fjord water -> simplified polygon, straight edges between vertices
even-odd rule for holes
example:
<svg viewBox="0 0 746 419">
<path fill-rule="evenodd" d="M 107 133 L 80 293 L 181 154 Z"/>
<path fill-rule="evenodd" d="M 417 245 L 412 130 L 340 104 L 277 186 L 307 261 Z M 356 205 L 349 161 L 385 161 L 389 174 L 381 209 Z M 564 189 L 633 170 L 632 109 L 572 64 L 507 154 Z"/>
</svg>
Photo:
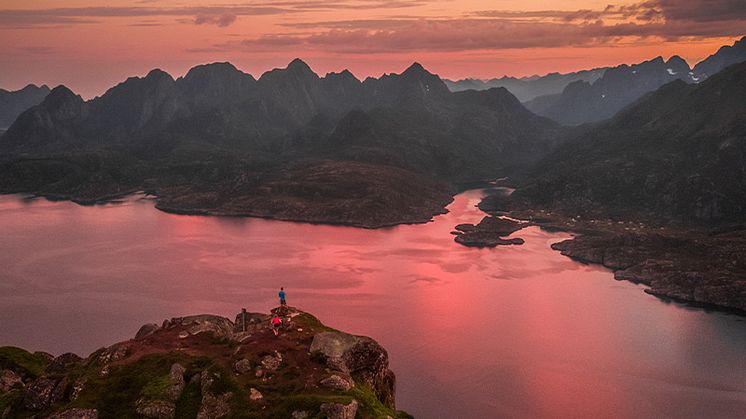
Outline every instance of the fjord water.
<svg viewBox="0 0 746 419">
<path fill-rule="evenodd" d="M 374 230 L 253 219 L 170 215 L 153 209 L 152 201 L 135 196 L 120 204 L 91 207 L 6 196 L 0 197 L 0 344 L 59 353 L 70 351 L 85 355 L 99 347 L 132 337 L 141 324 L 179 315 L 214 313 L 231 317 L 241 309 L 266 312 L 275 304 L 278 287 L 286 287 L 289 303 L 317 315 L 326 324 L 348 332 L 372 336 L 387 348 L 397 377 L 397 407 L 424 418 L 555 417 L 740 417 L 746 410 L 746 321 L 741 317 L 666 304 L 644 293 L 642 286 L 614 281 L 609 270 L 574 262 L 549 248 L 550 244 L 570 236 L 531 227 L 515 234 L 527 240 L 523 246 L 476 249 L 458 246 L 449 233 L 457 223 L 478 221 L 483 215 L 475 206 L 482 192 L 469 191 L 457 196 L 446 214 L 429 223 Z"/>
</svg>

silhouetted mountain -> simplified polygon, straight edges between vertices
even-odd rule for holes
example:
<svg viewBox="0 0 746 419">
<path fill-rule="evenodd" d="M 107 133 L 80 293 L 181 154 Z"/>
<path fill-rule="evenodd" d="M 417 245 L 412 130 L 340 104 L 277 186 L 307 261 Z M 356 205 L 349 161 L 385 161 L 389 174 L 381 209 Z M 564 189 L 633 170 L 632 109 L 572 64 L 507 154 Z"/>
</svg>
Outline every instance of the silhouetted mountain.
<svg viewBox="0 0 746 419">
<path fill-rule="evenodd" d="M 526 107 L 537 114 L 542 115 L 566 125 L 579 125 L 583 123 L 599 121 L 610 118 L 619 111 L 645 94 L 661 86 L 674 80 L 694 81 L 687 63 L 678 56 L 674 56 L 665 62 L 660 56 L 652 60 L 630 66 L 623 65 L 607 70 L 602 77 L 592 83 L 577 81 L 569 84 L 559 95 L 540 97 L 526 103 Z"/>
<path fill-rule="evenodd" d="M 699 63 L 694 67 L 693 71 L 698 80 L 701 81 L 717 73 L 723 69 L 731 65 L 746 61 L 746 37 L 743 37 L 732 46 L 723 46 L 714 54 Z"/>
<path fill-rule="evenodd" d="M 80 97 L 64 86 L 58 86 L 52 90 L 40 104 L 32 107 L 20 115 L 4 135 L 0 139 L 0 158 L 12 153 L 16 154 L 29 151 L 36 152 L 43 149 L 45 153 L 55 153 L 61 151 L 79 148 L 84 141 L 81 135 L 80 126 L 88 114 L 89 105 Z"/>
<path fill-rule="evenodd" d="M 522 102 L 529 101 L 538 97 L 547 95 L 558 94 L 570 83 L 578 81 L 583 81 L 591 83 L 603 76 L 607 68 L 598 68 L 596 69 L 586 70 L 564 74 L 556 73 L 551 73 L 544 76 L 535 76 L 518 78 L 506 76 L 501 78 L 496 78 L 488 80 L 470 79 L 465 79 L 457 81 L 443 80 L 451 91 L 456 92 L 466 90 L 485 90 L 491 88 L 504 87 L 514 95 Z"/>
<path fill-rule="evenodd" d="M 24 111 L 33 106 L 38 104 L 49 94 L 50 90 L 46 85 L 38 86 L 30 84 L 22 89 L 15 91 L 8 91 L 0 88 L 0 130 L 3 130 L 10 126 L 15 119 Z"/>
<path fill-rule="evenodd" d="M 601 124 L 559 147 L 536 168 L 527 185 L 516 192 L 516 198 L 526 200 L 535 205 L 566 210 L 573 214 L 591 213 L 654 216 L 658 219 L 694 222 L 746 221 L 746 98 L 746 62 L 728 68 L 698 85 L 677 80 L 648 95 L 607 122 Z"/>
<path fill-rule="evenodd" d="M 325 182 L 339 178 L 337 172 L 369 180 L 381 200 L 395 199 L 395 194 L 384 193 L 383 185 L 401 183 L 402 173 L 439 184 L 443 191 L 451 190 L 439 182 L 470 182 L 520 171 L 549 151 L 553 144 L 557 124 L 529 112 L 505 89 L 451 93 L 440 78 L 416 63 L 403 72 L 361 82 L 348 71 L 320 78 L 302 60 L 294 60 L 286 68 L 269 71 L 256 80 L 226 62 L 195 67 L 178 80 L 157 69 L 142 77 L 132 77 L 87 103 L 62 86 L 58 88 L 41 104 L 23 113 L 0 140 L 0 160 L 7 163 L 0 171 L 0 190 L 35 192 L 72 197 L 87 201 L 134 188 L 155 190 L 163 200 L 162 208 L 272 216 L 267 206 L 247 197 L 259 194 L 262 200 L 280 199 L 288 205 L 296 198 L 313 213 L 323 204 L 327 215 L 315 213 L 313 220 L 378 226 L 402 221 L 401 214 L 418 221 L 429 219 L 435 208 L 447 203 L 441 195 L 409 188 L 415 197 L 403 201 L 413 210 L 403 211 L 399 203 L 388 201 L 385 211 L 377 215 L 357 213 L 341 220 L 338 206 L 313 199 L 291 184 L 296 182 L 311 190 L 318 186 L 303 179 L 299 166 L 326 173 L 314 179 Z M 374 206 L 350 206 L 348 183 L 330 184 L 321 196 L 336 196 L 342 206 L 358 212 Z M 277 206 L 275 216 L 290 217 Z M 29 180 L 36 172 L 43 181 Z M 280 175 L 284 182 L 273 182 Z M 240 208 L 241 202 L 252 208 Z M 302 219 L 302 210 L 294 216 Z"/>
<path fill-rule="evenodd" d="M 235 68 L 231 63 L 215 63 L 197 66 L 193 68 L 182 78 L 176 80 L 177 87 L 183 99 L 189 108 L 195 111 L 208 109 L 229 104 L 236 104 L 244 101 L 255 94 L 257 87 L 254 77 Z"/>
</svg>

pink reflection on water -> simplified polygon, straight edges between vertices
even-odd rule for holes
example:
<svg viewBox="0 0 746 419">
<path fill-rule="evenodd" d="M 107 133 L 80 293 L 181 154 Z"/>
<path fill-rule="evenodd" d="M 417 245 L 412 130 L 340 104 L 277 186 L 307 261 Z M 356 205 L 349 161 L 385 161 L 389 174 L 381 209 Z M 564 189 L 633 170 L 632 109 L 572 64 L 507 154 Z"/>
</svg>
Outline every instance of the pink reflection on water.
<svg viewBox="0 0 746 419">
<path fill-rule="evenodd" d="M 177 315 L 207 312 L 231 316 L 243 307 L 264 312 L 275 304 L 278 286 L 287 288 L 289 302 L 314 313 L 329 325 L 378 339 L 389 351 L 393 370 L 397 373 L 399 406 L 420 417 L 546 417 L 731 416 L 746 409 L 746 328 L 741 318 L 666 305 L 643 293 L 640 286 L 613 281 L 608 270 L 576 263 L 549 249 L 551 243 L 570 236 L 528 228 L 517 233 L 526 245 L 474 250 L 454 243 L 450 232 L 457 223 L 478 221 L 484 215 L 475 208 L 481 193 L 473 191 L 459 195 L 449 208 L 451 212 L 427 224 L 375 230 L 281 222 L 257 219 L 176 216 L 153 210 L 151 201 L 133 198 L 119 205 L 88 207 L 37 200 L 26 204 L 13 197 L 0 197 L 0 266 L 4 266 L 0 278 L 0 342 L 58 353 L 71 350 L 85 354 L 105 344 L 131 337 L 141 324 Z"/>
</svg>

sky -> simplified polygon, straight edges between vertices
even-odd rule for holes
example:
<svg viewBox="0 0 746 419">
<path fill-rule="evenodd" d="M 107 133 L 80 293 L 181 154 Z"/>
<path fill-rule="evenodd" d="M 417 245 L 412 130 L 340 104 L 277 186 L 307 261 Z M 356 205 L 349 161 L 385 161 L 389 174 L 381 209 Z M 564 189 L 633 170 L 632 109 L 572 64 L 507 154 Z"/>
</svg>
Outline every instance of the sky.
<svg viewBox="0 0 746 419">
<path fill-rule="evenodd" d="M 414 61 L 445 78 L 520 76 L 561 72 L 638 62 L 660 56 L 680 55 L 692 65 L 746 33 L 746 0 L 374 0 L 264 0 L 242 1 L 220 0 L 0 0 L 0 88 L 15 90 L 29 83 L 67 86 L 88 99 L 131 76 L 142 75 L 157 67 L 178 78 L 195 65 L 224 60 L 257 77 L 269 69 L 284 67 L 296 56 L 304 60 L 319 74 L 348 69 L 360 78 L 401 71 Z"/>
</svg>

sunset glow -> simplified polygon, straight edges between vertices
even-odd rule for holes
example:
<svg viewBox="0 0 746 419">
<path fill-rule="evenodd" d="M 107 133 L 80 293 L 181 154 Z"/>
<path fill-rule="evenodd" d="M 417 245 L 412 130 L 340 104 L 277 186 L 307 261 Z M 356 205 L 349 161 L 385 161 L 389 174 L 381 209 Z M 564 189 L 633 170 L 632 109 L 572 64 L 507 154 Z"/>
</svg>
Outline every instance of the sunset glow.
<svg viewBox="0 0 746 419">
<path fill-rule="evenodd" d="M 746 4 L 740 0 L 697 2 L 680 0 L 628 1 L 588 0 L 518 2 L 471 0 L 309 0 L 258 1 L 229 3 L 182 0 L 99 1 L 85 0 L 5 0 L 0 8 L 0 88 L 17 89 L 28 83 L 64 84 L 86 97 L 98 95 L 112 85 L 132 75 L 142 75 L 152 68 L 160 68 L 177 77 L 199 62 L 228 61 L 257 77 L 270 68 L 283 67 L 296 56 L 306 60 L 318 74 L 348 68 L 359 78 L 401 70 L 416 60 L 432 71 L 449 78 L 519 76 L 637 62 L 658 56 L 682 55 L 691 65 L 740 37 L 746 24 Z"/>
</svg>

